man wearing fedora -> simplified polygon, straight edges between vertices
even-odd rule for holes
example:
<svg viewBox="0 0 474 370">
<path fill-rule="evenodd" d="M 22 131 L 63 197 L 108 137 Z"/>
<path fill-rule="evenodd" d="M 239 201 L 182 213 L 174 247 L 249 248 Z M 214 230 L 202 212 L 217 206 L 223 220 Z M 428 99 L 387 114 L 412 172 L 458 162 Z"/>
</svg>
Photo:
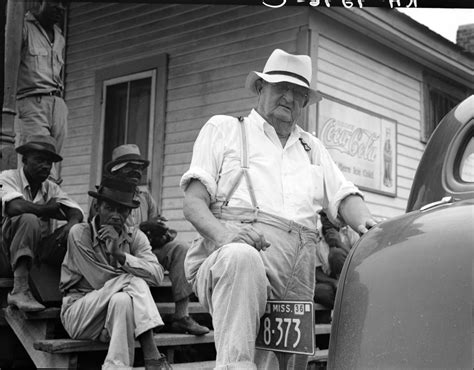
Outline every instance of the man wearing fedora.
<svg viewBox="0 0 474 370">
<path fill-rule="evenodd" d="M 68 249 L 62 265 L 60 287 L 63 297 L 61 312 L 61 321 L 68 334 L 75 339 L 90 339 L 111 342 L 102 368 L 131 367 L 134 363 L 135 339 L 140 342 L 144 357 L 146 369 L 170 369 L 165 356 L 159 353 L 153 339 L 153 328 L 162 326 L 163 322 L 148 286 L 158 286 L 163 280 L 163 269 L 152 252 L 150 244 L 145 234 L 137 228 L 126 226 L 126 221 L 132 209 L 139 208 L 139 202 L 134 200 L 136 184 L 121 178 L 104 176 L 97 191 L 89 191 L 89 195 L 97 200 L 95 204 L 96 214 L 91 222 L 79 224 L 72 228 L 68 240 Z"/>
<path fill-rule="evenodd" d="M 142 157 L 138 146 L 134 144 L 124 144 L 113 149 L 112 160 L 105 165 L 105 171 L 110 174 L 130 180 L 137 185 L 135 199 L 140 202 L 140 206 L 132 210 L 126 221 L 127 226 L 140 227 L 147 235 L 151 244 L 153 253 L 157 256 L 159 262 L 169 273 L 169 277 L 171 281 L 172 296 L 175 303 L 175 313 L 169 327 L 170 331 L 180 333 L 187 333 L 195 335 L 203 335 L 209 333 L 209 329 L 199 324 L 190 316 L 188 311 L 189 299 L 192 289 L 186 278 L 184 271 L 184 262 L 189 246 L 175 239 L 177 233 L 166 226 L 166 218 L 160 216 L 157 204 L 146 187 L 139 186 L 144 170 L 149 166 L 150 162 Z M 94 201 L 91 206 L 90 215 L 94 215 Z"/>
<path fill-rule="evenodd" d="M 259 319 L 264 313 L 267 299 L 312 301 L 315 281 L 315 246 L 321 239 L 316 227 L 318 211 L 324 209 L 331 219 L 339 224 L 347 224 L 360 233 L 364 233 L 375 224 L 358 188 L 346 180 L 320 141 L 296 125 L 304 108 L 320 99 L 319 94 L 311 88 L 312 62 L 309 56 L 290 54 L 277 48 L 269 57 L 262 73 L 250 72 L 245 85 L 257 96 L 256 106 L 247 117 L 238 118 L 222 115 L 212 117 L 201 130 L 195 143 L 190 168 L 182 177 L 180 184 L 185 193 L 183 213 L 203 237 L 195 241 L 188 252 L 185 263 L 186 274 L 202 304 L 208 308 L 213 317 L 217 354 L 216 369 L 231 369 L 279 368 L 273 351 L 255 351 L 255 342 L 259 326 Z M 302 369 L 306 363 L 306 357 L 301 357 L 295 366 Z"/>
<path fill-rule="evenodd" d="M 3 171 L 0 175 L 2 206 L 2 252 L 9 257 L 10 262 L 14 277 L 14 284 L 12 292 L 7 296 L 8 304 L 13 305 L 24 311 L 38 311 L 46 308 L 33 297 L 28 284 L 29 273 L 32 263 L 48 263 L 59 267 L 66 252 L 67 237 L 71 227 L 83 220 L 83 213 L 78 204 L 74 201 L 56 184 L 48 179 L 53 163 L 60 162 L 63 158 L 57 153 L 55 139 L 51 136 L 33 135 L 27 138 L 26 143 L 16 148 L 17 153 L 22 154 L 23 167 L 15 170 Z M 67 220 L 67 223 L 53 232 L 52 220 Z"/>
</svg>

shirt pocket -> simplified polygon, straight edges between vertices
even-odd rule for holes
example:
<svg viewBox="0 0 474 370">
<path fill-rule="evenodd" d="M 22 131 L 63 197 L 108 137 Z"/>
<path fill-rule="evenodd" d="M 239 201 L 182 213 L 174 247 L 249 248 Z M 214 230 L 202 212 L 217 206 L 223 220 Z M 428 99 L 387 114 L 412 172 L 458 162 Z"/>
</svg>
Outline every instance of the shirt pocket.
<svg viewBox="0 0 474 370">
<path fill-rule="evenodd" d="M 312 189 L 313 197 L 318 203 L 322 205 L 323 203 L 325 191 L 324 190 L 324 171 L 322 165 L 316 165 L 310 164 L 310 174 Z"/>
<path fill-rule="evenodd" d="M 36 43 L 32 43 L 29 45 L 27 57 L 26 56 L 29 67 L 42 72 L 47 72 L 49 68 L 50 62 L 51 64 L 48 50 L 43 46 Z"/>
</svg>

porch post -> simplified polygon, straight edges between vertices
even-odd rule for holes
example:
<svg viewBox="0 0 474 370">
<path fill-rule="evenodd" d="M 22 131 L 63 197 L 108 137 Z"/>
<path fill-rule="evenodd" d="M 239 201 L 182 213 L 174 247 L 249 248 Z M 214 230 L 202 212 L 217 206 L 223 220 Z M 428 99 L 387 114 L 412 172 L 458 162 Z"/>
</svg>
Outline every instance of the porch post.
<svg viewBox="0 0 474 370">
<path fill-rule="evenodd" d="M 20 61 L 21 41 L 22 37 L 23 19 L 25 11 L 25 1 L 8 0 L 6 6 L 6 19 L 2 20 L 2 38 L 4 41 L 5 56 L 2 62 L 3 66 L 2 70 L 4 83 L 3 96 L 2 123 L 0 133 L 0 149 L 1 161 L 0 170 L 11 169 L 17 167 L 17 155 L 14 149 L 15 132 L 14 131 L 14 120 L 16 112 L 16 100 L 17 78 Z"/>
</svg>

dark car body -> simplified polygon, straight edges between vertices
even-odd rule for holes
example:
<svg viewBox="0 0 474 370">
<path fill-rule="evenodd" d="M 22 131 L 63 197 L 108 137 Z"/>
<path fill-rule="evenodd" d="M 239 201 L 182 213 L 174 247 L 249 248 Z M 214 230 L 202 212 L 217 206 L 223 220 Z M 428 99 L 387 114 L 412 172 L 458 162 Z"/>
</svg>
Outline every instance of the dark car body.
<svg viewBox="0 0 474 370">
<path fill-rule="evenodd" d="M 406 214 L 381 223 L 367 233 L 351 251 L 340 278 L 333 318 L 330 341 L 328 369 L 434 369 L 473 369 L 473 309 L 474 193 L 473 163 L 474 159 L 474 95 L 462 102 L 443 118 L 427 145 L 416 174 L 408 202 Z"/>
</svg>

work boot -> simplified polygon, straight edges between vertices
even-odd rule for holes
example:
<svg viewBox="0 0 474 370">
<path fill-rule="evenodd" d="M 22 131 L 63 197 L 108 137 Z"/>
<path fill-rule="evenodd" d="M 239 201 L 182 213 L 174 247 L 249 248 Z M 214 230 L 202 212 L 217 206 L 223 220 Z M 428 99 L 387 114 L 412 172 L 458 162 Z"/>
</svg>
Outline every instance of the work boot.
<svg viewBox="0 0 474 370">
<path fill-rule="evenodd" d="M 20 310 L 24 312 L 32 312 L 41 311 L 46 308 L 34 298 L 30 290 L 25 290 L 13 293 L 13 292 L 9 293 L 7 298 L 7 302 L 9 305 L 16 306 Z"/>
<path fill-rule="evenodd" d="M 157 359 L 146 359 L 144 360 L 145 370 L 172 370 L 172 367 L 167 360 L 166 356 L 160 353 L 161 358 Z"/>
<path fill-rule="evenodd" d="M 192 318 L 189 316 L 185 316 L 181 318 L 173 320 L 170 326 L 170 331 L 174 333 L 187 333 L 195 335 L 203 335 L 209 333 L 210 330 L 206 327 L 199 324 Z"/>
</svg>

